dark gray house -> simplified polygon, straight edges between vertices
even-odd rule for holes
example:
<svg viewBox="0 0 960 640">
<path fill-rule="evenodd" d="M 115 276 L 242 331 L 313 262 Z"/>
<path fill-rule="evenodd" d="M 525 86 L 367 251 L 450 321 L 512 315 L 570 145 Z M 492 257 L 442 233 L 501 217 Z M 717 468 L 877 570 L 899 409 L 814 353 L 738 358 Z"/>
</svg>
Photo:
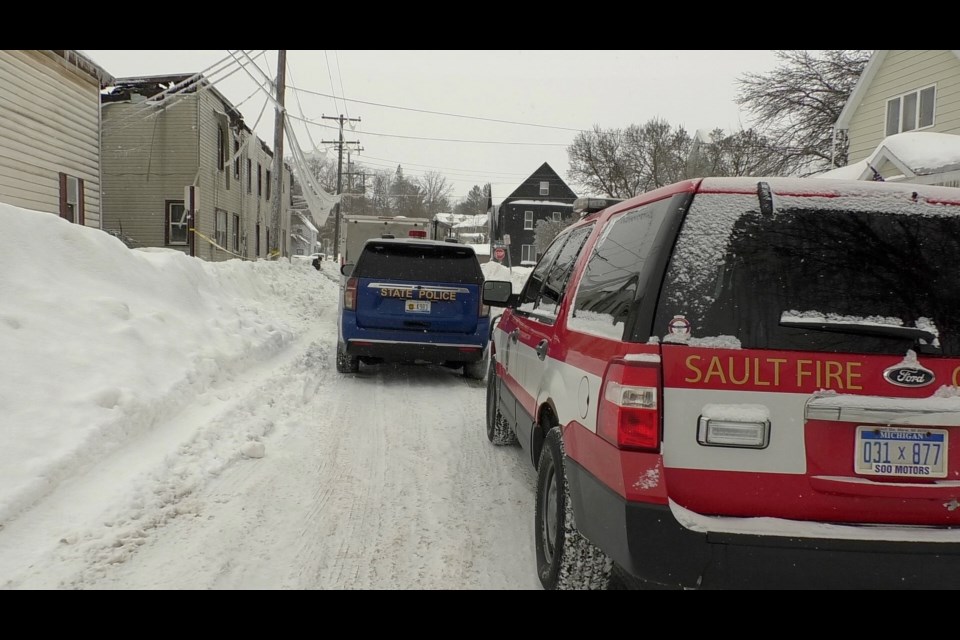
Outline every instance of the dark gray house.
<svg viewBox="0 0 960 640">
<path fill-rule="evenodd" d="M 572 213 L 573 203 L 577 196 L 548 164 L 544 163 L 500 204 L 491 211 L 491 238 L 493 247 L 503 246 L 506 235 L 510 238 L 510 245 L 504 248 L 510 253 L 502 262 L 513 266 L 526 265 L 532 266 L 538 258 L 535 237 L 536 223 L 541 220 L 556 220 L 567 219 Z"/>
</svg>

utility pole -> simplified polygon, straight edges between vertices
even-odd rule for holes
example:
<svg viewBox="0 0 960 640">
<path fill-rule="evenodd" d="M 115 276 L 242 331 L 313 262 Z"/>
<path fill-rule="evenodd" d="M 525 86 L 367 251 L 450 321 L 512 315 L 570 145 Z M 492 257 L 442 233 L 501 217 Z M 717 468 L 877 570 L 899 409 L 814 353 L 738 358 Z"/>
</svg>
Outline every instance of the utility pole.
<svg viewBox="0 0 960 640">
<path fill-rule="evenodd" d="M 347 194 L 354 194 L 353 176 L 358 175 L 362 176 L 365 184 L 365 173 L 361 171 L 359 172 L 352 170 L 353 164 L 351 160 L 351 153 L 348 149 L 347 158 L 347 170 L 344 175 L 348 176 L 348 181 Z M 358 152 L 364 150 L 361 146 L 355 150 Z M 363 192 L 365 193 L 365 188 Z"/>
<path fill-rule="evenodd" d="M 337 117 L 329 117 L 322 115 L 323 119 L 339 120 L 339 141 L 330 141 L 322 140 L 321 144 L 337 144 L 338 152 L 337 195 L 341 195 L 342 187 L 342 170 L 343 152 L 344 144 L 359 144 L 359 141 L 344 141 L 343 136 L 343 127 L 345 122 L 361 122 L 360 118 L 345 118 L 342 114 Z M 340 212 L 341 208 L 339 200 L 335 206 L 334 229 L 334 247 L 333 252 L 335 257 L 338 257 L 340 232 Z"/>
<path fill-rule="evenodd" d="M 275 248 L 278 252 L 278 256 L 283 254 L 283 249 L 286 245 L 285 239 L 281 239 L 281 215 L 283 195 L 282 189 L 283 181 L 283 170 L 284 106 L 285 82 L 286 50 L 278 50 L 278 65 L 276 85 L 276 99 L 274 143 L 273 174 L 272 178 L 273 190 L 271 227 L 273 231 L 270 250 L 272 255 Z"/>
</svg>

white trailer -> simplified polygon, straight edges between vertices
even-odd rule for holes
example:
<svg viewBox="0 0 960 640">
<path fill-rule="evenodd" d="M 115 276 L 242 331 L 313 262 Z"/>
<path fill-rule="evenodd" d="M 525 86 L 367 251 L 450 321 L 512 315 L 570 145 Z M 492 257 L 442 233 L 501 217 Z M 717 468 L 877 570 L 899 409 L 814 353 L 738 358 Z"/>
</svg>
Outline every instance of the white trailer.
<svg viewBox="0 0 960 640">
<path fill-rule="evenodd" d="M 399 216 L 343 215 L 341 224 L 339 254 L 341 264 L 354 263 L 358 257 L 361 249 L 366 240 L 391 235 L 397 238 L 414 237 L 433 238 L 433 224 L 430 219 Z"/>
</svg>

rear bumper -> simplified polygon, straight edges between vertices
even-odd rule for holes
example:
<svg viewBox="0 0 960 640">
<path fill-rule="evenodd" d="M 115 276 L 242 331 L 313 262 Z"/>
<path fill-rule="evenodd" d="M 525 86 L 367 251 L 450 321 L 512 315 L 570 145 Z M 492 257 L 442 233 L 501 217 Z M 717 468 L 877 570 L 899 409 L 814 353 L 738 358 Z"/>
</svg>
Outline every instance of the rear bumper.
<svg viewBox="0 0 960 640">
<path fill-rule="evenodd" d="M 375 358 L 390 361 L 414 361 L 418 360 L 439 363 L 450 361 L 467 362 L 473 362 L 481 360 L 484 352 L 485 344 L 455 343 L 437 343 L 402 341 L 374 341 L 362 339 L 355 339 L 346 341 L 346 352 L 352 356 Z"/>
<path fill-rule="evenodd" d="M 630 502 L 609 489 L 569 457 L 566 465 L 576 522 L 581 532 L 609 555 L 620 568 L 633 577 L 660 585 L 678 588 L 732 589 L 960 589 L 960 542 L 897 542 L 862 539 L 843 539 L 699 532 L 683 527 L 667 506 Z"/>
</svg>

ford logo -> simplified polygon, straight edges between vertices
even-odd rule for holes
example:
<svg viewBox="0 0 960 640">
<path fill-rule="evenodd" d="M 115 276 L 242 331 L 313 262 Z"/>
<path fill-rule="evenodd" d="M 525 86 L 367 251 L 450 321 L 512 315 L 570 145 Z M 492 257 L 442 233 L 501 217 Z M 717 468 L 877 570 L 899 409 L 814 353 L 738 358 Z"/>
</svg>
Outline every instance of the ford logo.
<svg viewBox="0 0 960 640">
<path fill-rule="evenodd" d="M 889 382 L 894 385 L 905 387 L 919 387 L 929 385 L 934 381 L 935 377 L 934 373 L 926 368 L 919 367 L 892 366 L 883 371 L 883 377 Z"/>
</svg>

